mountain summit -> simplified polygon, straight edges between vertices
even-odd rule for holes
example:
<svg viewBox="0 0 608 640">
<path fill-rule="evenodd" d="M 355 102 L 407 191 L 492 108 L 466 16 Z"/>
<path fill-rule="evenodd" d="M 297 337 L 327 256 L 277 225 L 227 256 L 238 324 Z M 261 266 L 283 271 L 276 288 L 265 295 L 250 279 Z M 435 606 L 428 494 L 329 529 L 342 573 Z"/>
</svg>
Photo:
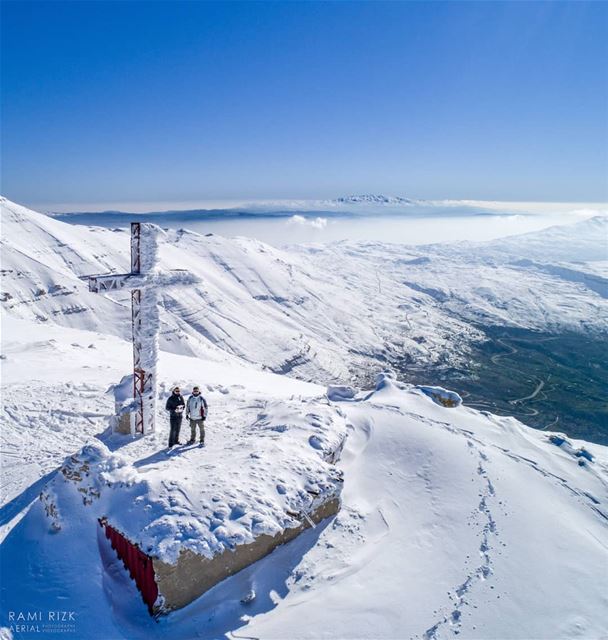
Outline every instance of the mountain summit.
<svg viewBox="0 0 608 640">
<path fill-rule="evenodd" d="M 394 206 L 408 205 L 414 203 L 414 201 L 400 196 L 388 196 L 381 194 L 364 194 L 362 195 L 350 195 L 337 198 L 331 201 L 337 204 L 368 204 Z"/>
</svg>

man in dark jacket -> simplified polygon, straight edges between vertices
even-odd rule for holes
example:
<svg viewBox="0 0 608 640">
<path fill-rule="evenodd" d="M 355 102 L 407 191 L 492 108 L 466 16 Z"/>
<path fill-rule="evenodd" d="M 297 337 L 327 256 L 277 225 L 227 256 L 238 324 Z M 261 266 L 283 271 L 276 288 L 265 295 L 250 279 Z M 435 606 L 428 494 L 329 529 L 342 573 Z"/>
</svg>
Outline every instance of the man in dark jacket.
<svg viewBox="0 0 608 640">
<path fill-rule="evenodd" d="M 166 408 L 170 413 L 170 426 L 169 447 L 172 447 L 177 444 L 181 444 L 179 441 L 179 434 L 181 426 L 185 404 L 183 396 L 181 394 L 179 387 L 175 387 L 171 395 L 166 402 Z"/>
</svg>

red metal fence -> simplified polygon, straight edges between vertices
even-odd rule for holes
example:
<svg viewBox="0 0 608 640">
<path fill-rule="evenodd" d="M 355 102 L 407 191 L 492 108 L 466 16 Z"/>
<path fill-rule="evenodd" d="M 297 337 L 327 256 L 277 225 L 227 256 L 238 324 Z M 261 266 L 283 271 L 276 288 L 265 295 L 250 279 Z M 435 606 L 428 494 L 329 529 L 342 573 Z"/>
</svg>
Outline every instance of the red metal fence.
<svg viewBox="0 0 608 640">
<path fill-rule="evenodd" d="M 98 521 L 104 529 L 106 538 L 108 538 L 112 546 L 135 582 L 142 595 L 143 600 L 146 604 L 151 615 L 153 614 L 154 610 L 153 608 L 158 596 L 158 587 L 156 583 L 153 565 L 152 558 L 141 551 L 137 546 L 132 543 L 119 532 L 107 523 L 103 518 Z"/>
</svg>

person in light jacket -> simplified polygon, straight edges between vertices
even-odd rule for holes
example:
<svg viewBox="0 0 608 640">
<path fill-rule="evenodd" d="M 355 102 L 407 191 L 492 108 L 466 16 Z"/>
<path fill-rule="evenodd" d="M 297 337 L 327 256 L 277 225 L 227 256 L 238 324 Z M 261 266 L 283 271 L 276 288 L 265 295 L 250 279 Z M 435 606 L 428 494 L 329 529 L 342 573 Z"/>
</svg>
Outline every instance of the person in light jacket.
<svg viewBox="0 0 608 640">
<path fill-rule="evenodd" d="M 188 444 L 193 444 L 196 440 L 197 425 L 200 430 L 200 444 L 204 445 L 205 435 L 204 422 L 207 416 L 208 406 L 205 398 L 201 395 L 199 387 L 195 386 L 192 391 L 192 395 L 188 399 L 186 407 L 186 417 L 190 420 L 191 433 L 191 437 Z"/>
</svg>

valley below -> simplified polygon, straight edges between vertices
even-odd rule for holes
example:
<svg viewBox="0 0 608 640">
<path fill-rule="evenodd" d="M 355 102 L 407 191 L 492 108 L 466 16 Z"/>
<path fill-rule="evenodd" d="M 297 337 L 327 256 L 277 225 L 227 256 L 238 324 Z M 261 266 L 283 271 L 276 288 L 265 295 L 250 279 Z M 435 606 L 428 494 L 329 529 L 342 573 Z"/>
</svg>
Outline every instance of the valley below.
<svg viewBox="0 0 608 640">
<path fill-rule="evenodd" d="M 481 328 L 487 336 L 487 340 L 471 344 L 470 362 L 463 367 L 413 365 L 395 361 L 395 368 L 400 378 L 410 383 L 421 384 L 439 383 L 458 392 L 467 406 L 505 416 L 513 416 L 535 429 L 563 432 L 571 437 L 601 444 L 608 445 L 608 405 L 605 398 L 606 381 L 608 377 L 608 363 L 605 336 L 587 336 L 574 333 L 552 334 L 504 326 Z"/>
</svg>

